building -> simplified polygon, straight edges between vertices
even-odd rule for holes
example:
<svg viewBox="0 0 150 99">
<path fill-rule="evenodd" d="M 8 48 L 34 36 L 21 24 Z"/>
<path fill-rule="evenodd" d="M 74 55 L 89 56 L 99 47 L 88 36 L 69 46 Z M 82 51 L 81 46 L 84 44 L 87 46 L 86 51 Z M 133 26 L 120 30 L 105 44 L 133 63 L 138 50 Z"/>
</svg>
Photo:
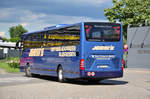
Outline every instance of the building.
<svg viewBox="0 0 150 99">
<path fill-rule="evenodd" d="M 16 43 L 14 42 L 8 42 L 4 40 L 0 37 L 0 59 L 7 57 L 16 57 L 21 55 L 21 50 L 20 49 L 16 49 Z"/>
<path fill-rule="evenodd" d="M 142 27 L 136 27 L 128 28 L 127 35 L 128 50 L 127 65 L 130 68 L 150 68 L 150 26 L 144 26 Z"/>
</svg>

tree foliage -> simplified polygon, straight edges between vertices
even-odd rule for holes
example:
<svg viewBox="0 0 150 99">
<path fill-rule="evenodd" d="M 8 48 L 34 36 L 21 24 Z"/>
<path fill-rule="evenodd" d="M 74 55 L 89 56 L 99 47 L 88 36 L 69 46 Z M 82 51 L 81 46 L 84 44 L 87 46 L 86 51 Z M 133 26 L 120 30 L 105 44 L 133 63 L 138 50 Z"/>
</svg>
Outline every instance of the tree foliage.
<svg viewBox="0 0 150 99">
<path fill-rule="evenodd" d="M 9 28 L 10 37 L 10 41 L 15 42 L 16 42 L 21 39 L 22 34 L 27 32 L 27 30 L 21 25 L 16 25 L 18 26 L 13 26 Z"/>
<path fill-rule="evenodd" d="M 113 7 L 106 9 L 104 9 L 105 15 L 109 20 L 109 21 L 114 22 L 118 21 L 123 23 L 124 33 L 125 39 L 127 34 L 126 31 L 127 33 L 127 28 L 129 24 L 132 25 L 137 26 L 142 25 L 146 23 L 150 24 L 150 1 L 148 0 L 115 0 L 111 1 L 113 2 Z"/>
<path fill-rule="evenodd" d="M 8 39 L 4 37 L 0 37 L 1 39 L 1 40 L 9 42 L 9 39 Z"/>
</svg>

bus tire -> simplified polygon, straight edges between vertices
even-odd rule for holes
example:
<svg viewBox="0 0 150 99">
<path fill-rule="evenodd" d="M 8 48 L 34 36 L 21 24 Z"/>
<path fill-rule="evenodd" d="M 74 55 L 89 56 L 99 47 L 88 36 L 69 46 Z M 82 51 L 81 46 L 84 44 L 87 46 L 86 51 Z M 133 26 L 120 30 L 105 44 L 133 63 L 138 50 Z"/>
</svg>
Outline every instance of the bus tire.
<svg viewBox="0 0 150 99">
<path fill-rule="evenodd" d="M 60 65 L 57 72 L 58 77 L 58 81 L 62 83 L 66 81 L 65 80 L 63 74 L 63 69 Z"/>
<path fill-rule="evenodd" d="M 28 63 L 25 68 L 25 74 L 27 77 L 31 77 L 32 75 L 31 71 L 30 66 Z"/>
</svg>

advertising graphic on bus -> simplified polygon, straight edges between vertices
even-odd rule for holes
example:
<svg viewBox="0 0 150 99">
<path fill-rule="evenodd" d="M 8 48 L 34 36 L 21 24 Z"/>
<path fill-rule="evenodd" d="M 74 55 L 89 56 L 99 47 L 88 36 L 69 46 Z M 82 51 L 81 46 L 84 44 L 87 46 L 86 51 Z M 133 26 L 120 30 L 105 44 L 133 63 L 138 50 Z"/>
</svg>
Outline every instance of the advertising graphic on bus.
<svg viewBox="0 0 150 99">
<path fill-rule="evenodd" d="M 20 69 L 21 71 L 26 73 L 27 76 L 32 76 L 33 74 L 46 75 L 58 77 L 59 82 L 63 82 L 65 78 L 79 79 L 77 78 L 84 79 L 91 79 L 96 81 L 97 80 L 108 78 L 113 78 L 122 77 L 123 75 L 123 68 L 122 64 L 123 54 L 123 40 L 122 25 L 118 23 L 100 22 L 80 22 L 82 23 L 72 24 L 60 24 L 55 26 L 49 27 L 46 28 L 40 31 L 31 32 L 23 34 L 22 38 L 23 50 L 22 56 L 20 62 Z"/>
</svg>

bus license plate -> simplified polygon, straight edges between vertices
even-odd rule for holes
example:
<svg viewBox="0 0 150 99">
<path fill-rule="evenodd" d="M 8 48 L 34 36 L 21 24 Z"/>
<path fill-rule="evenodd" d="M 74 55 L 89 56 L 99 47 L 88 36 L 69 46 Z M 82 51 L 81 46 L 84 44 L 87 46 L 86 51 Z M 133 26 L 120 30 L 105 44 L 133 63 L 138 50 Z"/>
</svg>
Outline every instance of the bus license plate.
<svg viewBox="0 0 150 99">
<path fill-rule="evenodd" d="M 97 66 L 97 68 L 108 68 L 108 66 L 106 65 L 101 65 Z"/>
</svg>

